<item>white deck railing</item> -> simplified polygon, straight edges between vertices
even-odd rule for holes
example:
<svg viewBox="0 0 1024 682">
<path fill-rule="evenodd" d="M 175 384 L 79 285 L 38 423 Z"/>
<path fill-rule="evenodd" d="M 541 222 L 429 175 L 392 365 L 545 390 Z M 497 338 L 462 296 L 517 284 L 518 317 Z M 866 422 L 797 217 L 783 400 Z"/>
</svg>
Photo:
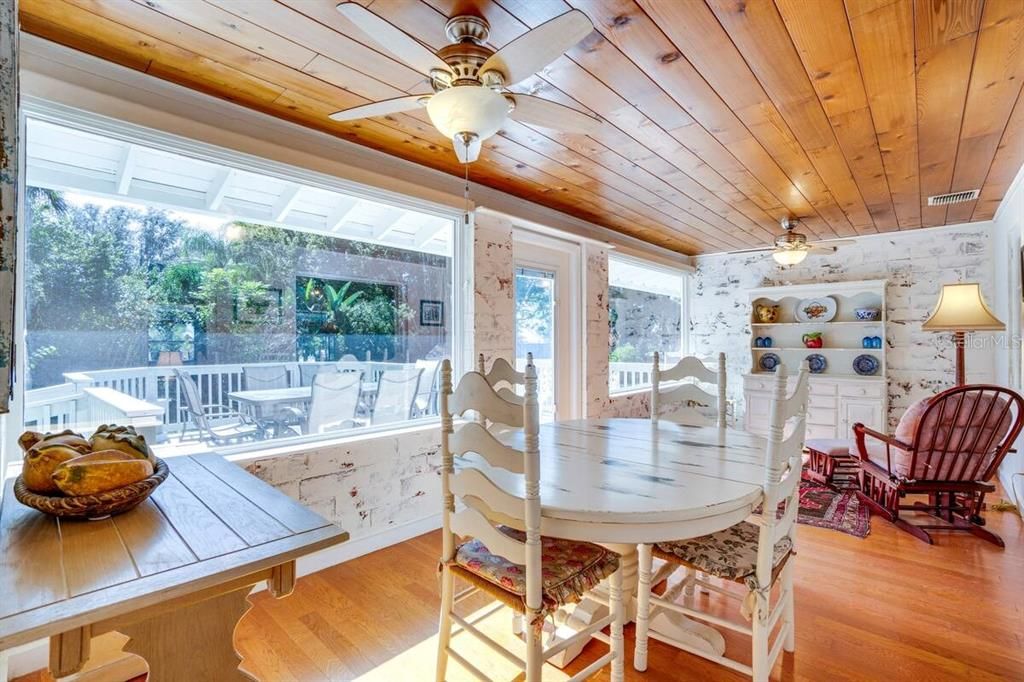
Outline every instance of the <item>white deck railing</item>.
<svg viewBox="0 0 1024 682">
<path fill-rule="evenodd" d="M 235 364 L 142 367 L 65 373 L 67 383 L 26 391 L 25 427 L 46 431 L 93 426 L 106 422 L 133 424 L 163 438 L 172 430 L 188 423 L 185 399 L 174 370 L 185 369 L 197 383 L 204 404 L 220 404 L 237 411 L 239 406 L 228 398 L 228 393 L 243 389 L 243 368 L 257 363 Z M 610 363 L 610 390 L 618 391 L 650 385 L 650 362 Z M 367 361 L 301 363 L 321 366 L 338 365 L 344 369 L 363 370 L 366 383 L 375 383 L 383 372 L 413 366 L 407 363 Z M 541 384 L 550 390 L 553 380 L 553 365 L 550 360 L 535 360 Z M 290 375 L 290 385 L 300 386 L 300 362 L 262 364 L 267 365 L 285 365 Z M 424 376 L 420 394 L 430 391 L 430 377 Z"/>
</svg>

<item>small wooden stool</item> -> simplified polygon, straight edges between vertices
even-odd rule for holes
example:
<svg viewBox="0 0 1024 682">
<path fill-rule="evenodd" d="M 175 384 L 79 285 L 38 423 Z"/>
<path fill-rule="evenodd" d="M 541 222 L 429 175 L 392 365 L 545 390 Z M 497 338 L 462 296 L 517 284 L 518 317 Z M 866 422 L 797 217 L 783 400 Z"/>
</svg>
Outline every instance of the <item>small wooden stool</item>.
<svg viewBox="0 0 1024 682">
<path fill-rule="evenodd" d="M 808 458 L 803 474 L 805 479 L 839 489 L 855 488 L 857 484 L 857 476 L 859 468 L 858 459 L 851 451 L 853 443 L 847 439 L 810 439 L 805 442 L 805 448 Z"/>
</svg>

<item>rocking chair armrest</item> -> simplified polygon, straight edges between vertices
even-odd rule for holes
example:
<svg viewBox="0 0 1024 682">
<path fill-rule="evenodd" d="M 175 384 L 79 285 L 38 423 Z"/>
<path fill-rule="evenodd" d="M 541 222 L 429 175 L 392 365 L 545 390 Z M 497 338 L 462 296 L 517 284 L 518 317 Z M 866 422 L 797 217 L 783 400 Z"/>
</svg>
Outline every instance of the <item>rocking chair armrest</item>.
<svg viewBox="0 0 1024 682">
<path fill-rule="evenodd" d="M 866 435 L 885 444 L 886 448 L 886 469 L 890 477 L 893 476 L 893 472 L 891 452 L 893 446 L 905 451 L 912 451 L 912 446 L 901 441 L 894 437 L 869 428 L 861 423 L 856 423 L 853 428 L 858 452 L 861 462 L 870 462 L 866 444 Z"/>
</svg>

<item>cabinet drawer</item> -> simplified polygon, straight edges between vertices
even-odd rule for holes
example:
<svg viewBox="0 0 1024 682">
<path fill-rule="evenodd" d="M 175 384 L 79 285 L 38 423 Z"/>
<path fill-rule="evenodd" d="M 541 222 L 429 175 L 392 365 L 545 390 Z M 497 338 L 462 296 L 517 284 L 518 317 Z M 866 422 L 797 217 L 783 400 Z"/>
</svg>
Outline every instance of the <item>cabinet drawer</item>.
<svg viewBox="0 0 1024 682">
<path fill-rule="evenodd" d="M 745 399 L 747 412 L 750 417 L 758 417 L 767 420 L 770 412 L 771 400 L 770 394 L 766 393 L 748 393 L 745 394 Z"/>
<path fill-rule="evenodd" d="M 860 382 L 854 383 L 849 383 L 840 384 L 839 389 L 840 395 L 846 397 L 859 397 L 880 398 L 883 396 L 884 386 L 883 382 L 874 383 Z"/>
<path fill-rule="evenodd" d="M 744 377 L 744 389 L 750 391 L 770 391 L 772 388 L 773 380 L 768 378 L 752 377 Z"/>
<path fill-rule="evenodd" d="M 834 426 L 812 424 L 808 424 L 806 428 L 806 439 L 836 439 L 836 427 Z"/>
<path fill-rule="evenodd" d="M 809 393 L 816 396 L 820 395 L 825 396 L 831 395 L 832 396 L 836 395 L 837 389 L 837 383 L 829 381 L 811 380 L 809 383 Z"/>
<path fill-rule="evenodd" d="M 838 404 L 838 399 L 833 395 L 815 395 L 810 398 L 809 403 L 809 408 L 836 408 Z"/>
<path fill-rule="evenodd" d="M 808 424 L 823 425 L 827 425 L 834 428 L 838 420 L 837 411 L 833 408 L 827 408 L 809 407 L 807 413 L 807 420 Z"/>
</svg>

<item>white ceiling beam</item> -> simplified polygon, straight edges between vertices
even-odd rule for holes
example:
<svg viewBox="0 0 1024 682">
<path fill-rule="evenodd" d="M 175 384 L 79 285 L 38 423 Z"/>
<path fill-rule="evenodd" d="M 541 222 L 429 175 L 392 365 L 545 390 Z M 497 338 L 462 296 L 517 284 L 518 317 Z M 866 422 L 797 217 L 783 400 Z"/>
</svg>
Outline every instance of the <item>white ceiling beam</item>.
<svg viewBox="0 0 1024 682">
<path fill-rule="evenodd" d="M 215 211 L 219 209 L 234 176 L 234 170 L 227 168 L 219 168 L 211 182 L 210 187 L 206 193 L 205 208 L 211 211 Z"/>
<path fill-rule="evenodd" d="M 301 185 L 289 183 L 274 205 L 271 211 L 271 219 L 277 222 L 283 222 L 288 213 L 294 205 L 302 188 Z"/>
<path fill-rule="evenodd" d="M 137 147 L 129 142 L 125 147 L 118 168 L 116 178 L 116 193 L 119 195 L 126 195 L 132 182 L 137 154 Z"/>
<path fill-rule="evenodd" d="M 348 217 L 359 202 L 359 200 L 353 197 L 338 195 L 339 201 L 325 218 L 325 228 L 329 231 L 334 232 L 338 232 Z"/>
</svg>

